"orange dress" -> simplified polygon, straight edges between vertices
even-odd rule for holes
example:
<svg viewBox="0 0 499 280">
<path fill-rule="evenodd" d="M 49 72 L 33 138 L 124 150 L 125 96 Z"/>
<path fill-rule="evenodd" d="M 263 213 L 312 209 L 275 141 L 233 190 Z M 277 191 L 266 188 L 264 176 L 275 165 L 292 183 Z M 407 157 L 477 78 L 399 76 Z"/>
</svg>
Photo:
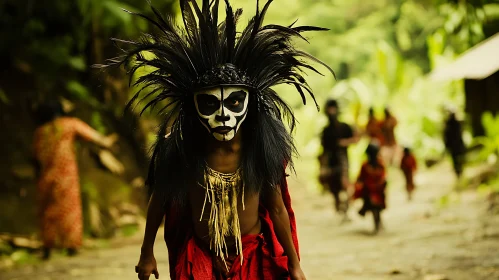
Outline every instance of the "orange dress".
<svg viewBox="0 0 499 280">
<path fill-rule="evenodd" d="M 52 248 L 58 245 L 64 248 L 77 248 L 81 246 L 83 229 L 79 177 L 74 145 L 77 135 L 86 140 L 97 140 L 101 135 L 85 123 L 77 118 L 61 117 L 41 126 L 35 131 L 34 142 L 34 148 L 35 156 L 40 165 L 40 174 L 37 184 L 39 208 L 39 216 L 41 224 L 41 235 L 45 247 Z"/>
</svg>

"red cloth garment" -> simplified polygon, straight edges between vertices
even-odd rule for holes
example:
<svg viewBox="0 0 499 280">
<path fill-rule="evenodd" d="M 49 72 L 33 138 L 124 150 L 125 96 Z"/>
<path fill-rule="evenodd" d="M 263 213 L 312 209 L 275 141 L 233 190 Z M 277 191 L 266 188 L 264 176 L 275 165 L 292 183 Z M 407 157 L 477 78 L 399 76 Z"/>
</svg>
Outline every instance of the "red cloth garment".
<svg viewBox="0 0 499 280">
<path fill-rule="evenodd" d="M 381 161 L 378 161 L 378 166 L 375 167 L 368 162 L 366 162 L 362 165 L 361 170 L 359 176 L 357 180 L 354 198 L 367 198 L 371 201 L 369 203 L 382 209 L 386 208 L 385 197 L 386 182 L 385 175 L 385 168 Z"/>
<path fill-rule="evenodd" d="M 382 121 L 381 126 L 382 131 L 383 135 L 383 141 L 384 139 L 382 146 L 395 146 L 397 143 L 395 136 L 395 132 L 394 131 L 397 124 L 398 123 L 396 118 L 392 116 L 386 118 Z"/>
<path fill-rule="evenodd" d="M 74 146 L 77 135 L 85 140 L 94 140 L 99 138 L 99 133 L 77 118 L 61 117 L 40 127 L 35 131 L 34 142 L 34 153 L 41 169 L 37 184 L 39 218 L 41 223 L 41 235 L 45 247 L 50 248 L 56 247 L 77 248 L 81 246 L 83 229 L 82 220 L 82 211 L 78 170 Z"/>
<path fill-rule="evenodd" d="M 187 213 L 181 213 L 176 209 L 171 209 L 167 215 L 165 223 L 165 240 L 169 251 L 170 271 L 170 279 L 181 280 L 199 279 L 214 280 L 220 279 L 218 273 L 214 269 L 213 256 L 209 249 L 193 235 L 191 220 Z M 287 265 L 288 259 L 276 236 L 269 213 L 261 202 L 259 213 L 262 224 L 262 233 L 257 235 L 248 235 L 242 236 L 243 250 L 243 263 L 241 267 L 239 256 L 232 260 L 233 265 L 229 269 L 228 279 L 248 280 L 267 279 L 290 279 Z M 291 201 L 286 180 L 282 180 L 281 189 L 284 203 L 288 211 L 290 222 L 292 237 L 297 253 L 299 252 L 295 218 L 291 205 Z"/>
<path fill-rule="evenodd" d="M 413 180 L 414 172 L 417 168 L 417 165 L 415 157 L 411 154 L 407 154 L 409 155 L 404 155 L 401 161 L 401 166 L 400 166 L 404 174 L 406 181 L 406 187 L 408 191 L 410 191 L 414 190 L 414 182 Z"/>
<path fill-rule="evenodd" d="M 385 145 L 384 144 L 384 138 L 382 128 L 383 123 L 379 121 L 375 118 L 370 118 L 366 126 L 366 132 L 367 134 L 371 139 L 372 140 L 376 141 L 379 146 Z"/>
</svg>

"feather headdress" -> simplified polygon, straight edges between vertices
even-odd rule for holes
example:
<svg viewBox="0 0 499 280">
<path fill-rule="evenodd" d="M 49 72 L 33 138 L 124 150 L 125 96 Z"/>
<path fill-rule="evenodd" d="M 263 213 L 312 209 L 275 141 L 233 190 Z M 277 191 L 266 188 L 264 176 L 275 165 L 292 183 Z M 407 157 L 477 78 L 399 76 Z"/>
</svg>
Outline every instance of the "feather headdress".
<svg viewBox="0 0 499 280">
<path fill-rule="evenodd" d="M 315 98 L 303 75 L 301 67 L 320 73 L 306 61 L 317 62 L 333 72 L 328 66 L 306 52 L 296 49 L 292 43 L 294 38 L 306 40 L 300 33 L 307 31 L 320 31 L 328 29 L 310 26 L 299 26 L 263 25 L 263 21 L 272 0 L 268 0 L 260 11 L 258 0 L 256 14 L 241 33 L 236 32 L 236 25 L 242 13 L 241 9 L 234 11 L 229 0 L 225 0 L 225 20 L 219 21 L 219 0 L 203 0 L 201 8 L 194 0 L 179 0 L 183 23 L 182 27 L 176 26 L 172 17 L 164 17 L 151 5 L 154 18 L 138 13 L 128 12 L 143 18 L 156 27 L 159 33 L 142 35 L 141 40 L 131 41 L 113 39 L 116 43 L 128 45 L 122 56 L 108 60 L 102 67 L 125 64 L 131 77 L 140 68 L 147 67 L 153 70 L 138 78 L 133 84 L 142 88 L 130 101 L 128 105 L 136 104 L 139 99 L 149 101 L 143 109 L 160 105 L 167 114 L 154 149 L 148 181 L 148 185 L 164 190 L 170 199 L 181 199 L 184 188 L 176 185 L 184 183 L 192 175 L 190 171 L 202 168 L 200 157 L 203 152 L 199 147 L 199 133 L 196 129 L 195 112 L 193 108 L 193 98 L 195 90 L 222 85 L 237 85 L 247 87 L 250 93 L 248 116 L 243 125 L 252 132 L 244 135 L 242 168 L 243 179 L 250 189 L 258 191 L 264 186 L 276 186 L 284 176 L 283 164 L 290 163 L 294 147 L 290 134 L 283 125 L 283 118 L 287 116 L 292 130 L 296 121 L 291 110 L 271 87 L 281 84 L 293 85 L 306 104 L 306 92 L 315 102 Z M 171 126 L 171 135 L 165 139 L 164 134 L 167 126 Z M 150 89 L 146 94 L 144 89 Z"/>
</svg>

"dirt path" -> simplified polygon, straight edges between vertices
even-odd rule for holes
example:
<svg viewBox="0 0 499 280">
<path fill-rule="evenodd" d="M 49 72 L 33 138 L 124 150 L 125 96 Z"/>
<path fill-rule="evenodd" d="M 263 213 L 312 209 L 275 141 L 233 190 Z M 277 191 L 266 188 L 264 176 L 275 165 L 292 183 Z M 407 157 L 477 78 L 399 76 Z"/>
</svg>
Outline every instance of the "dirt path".
<svg viewBox="0 0 499 280">
<path fill-rule="evenodd" d="M 418 189 L 413 201 L 407 205 L 402 183 L 389 185 L 388 208 L 383 214 L 386 231 L 377 236 L 369 235 L 373 227 L 372 217 L 361 218 L 354 212 L 361 207 L 357 205 L 351 208 L 352 223 L 340 226 L 338 220 L 325 205 L 333 205 L 328 197 L 310 197 L 296 202 L 295 206 L 299 223 L 302 251 L 303 266 L 310 279 L 374 280 L 381 279 L 445 279 L 460 280 L 499 279 L 499 217 L 484 216 L 486 204 L 473 192 L 465 192 L 450 198 L 458 200 L 445 209 L 438 206 L 437 199 L 452 191 L 454 179 L 448 167 L 444 166 L 417 177 Z M 392 171 L 391 176 L 393 182 L 401 182 L 400 174 L 396 171 Z"/>
<path fill-rule="evenodd" d="M 309 279 L 374 280 L 382 279 L 463 280 L 499 280 L 499 217 L 488 216 L 485 212 L 485 205 L 482 197 L 478 197 L 475 192 L 465 192 L 450 198 L 460 200 L 440 209 L 436 200 L 451 191 L 454 180 L 448 167 L 444 166 L 419 175 L 417 179 L 419 187 L 413 201 L 407 205 L 403 185 L 394 183 L 389 186 L 388 210 L 383 213 L 386 231 L 376 236 L 371 236 L 372 222 L 370 215 L 362 219 L 355 212 L 360 206 L 356 203 L 351 210 L 352 223 L 340 225 L 339 217 L 334 216 L 330 197 L 307 193 L 297 187 L 300 181 L 291 180 L 291 189 L 295 211 L 297 215 L 302 257 L 302 265 Z M 62 279 L 87 280 L 117 280 L 136 279 L 133 269 L 138 257 L 140 243 L 139 239 L 129 239 L 126 244 L 107 249 L 89 250 L 74 258 L 58 257 L 47 263 L 25 266 L 0 273 L 0 279 L 5 280 L 23 279 L 36 280 Z M 160 279 L 168 279 L 167 254 L 160 236 L 156 248 L 156 257 L 159 264 Z M 401 182 L 399 172 L 391 172 L 392 182 Z"/>
</svg>

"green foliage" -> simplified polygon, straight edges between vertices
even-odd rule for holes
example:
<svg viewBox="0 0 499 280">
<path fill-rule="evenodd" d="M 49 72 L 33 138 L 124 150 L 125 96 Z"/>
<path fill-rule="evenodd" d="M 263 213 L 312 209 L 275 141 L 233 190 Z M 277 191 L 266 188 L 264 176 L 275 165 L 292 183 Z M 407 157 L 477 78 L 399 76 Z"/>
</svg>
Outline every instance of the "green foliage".
<svg viewBox="0 0 499 280">
<path fill-rule="evenodd" d="M 0 89 L 0 102 L 4 104 L 9 104 L 9 99 L 6 94 L 4 90 L 1 87 Z"/>
<path fill-rule="evenodd" d="M 39 262 L 39 260 L 37 256 L 32 254 L 27 250 L 26 250 L 20 249 L 22 250 L 16 250 L 10 255 L 10 259 L 16 264 L 21 265 L 30 264 L 34 264 Z"/>
<path fill-rule="evenodd" d="M 484 128 L 485 132 L 485 136 L 475 138 L 475 143 L 481 145 L 481 149 L 479 157 L 482 161 L 485 160 L 496 162 L 499 155 L 499 115 L 494 116 L 491 112 L 485 112 L 482 116 L 482 124 Z"/>
<path fill-rule="evenodd" d="M 78 81 L 76 80 L 70 80 L 66 85 L 66 89 L 71 95 L 72 96 L 80 100 L 84 100 L 90 98 L 90 95 L 88 89 Z"/>
<path fill-rule="evenodd" d="M 484 194 L 495 193 L 499 193 L 499 178 L 495 178 L 495 179 L 489 181 L 485 183 L 479 185 L 477 191 Z"/>
<path fill-rule="evenodd" d="M 85 60 L 83 56 L 75 56 L 77 57 L 72 57 L 68 60 L 68 64 L 74 69 L 80 71 L 84 71 L 88 68 L 87 67 Z"/>
<path fill-rule="evenodd" d="M 95 200 L 99 201 L 99 195 L 98 190 L 94 183 L 92 181 L 84 179 L 83 181 L 82 179 L 81 189 L 82 193 L 83 193 L 91 200 Z"/>
<path fill-rule="evenodd" d="M 107 130 L 106 127 L 103 122 L 101 114 L 98 112 L 96 111 L 92 113 L 91 120 L 91 124 L 93 128 L 94 128 L 100 133 L 104 135 L 107 134 Z"/>
<path fill-rule="evenodd" d="M 9 255 L 13 253 L 14 252 L 14 248 L 7 243 L 5 242 L 0 242 L 0 256 L 7 255 Z"/>
<path fill-rule="evenodd" d="M 124 237 L 130 237 L 135 235 L 139 230 L 138 226 L 136 225 L 126 225 L 121 228 L 120 227 L 121 232 Z"/>
<path fill-rule="evenodd" d="M 34 91 L 41 93 L 47 93 L 52 96 L 64 95 L 68 94 L 82 101 L 93 103 L 97 100 L 101 100 L 100 91 L 89 92 L 91 81 L 87 75 L 80 75 L 91 71 L 90 65 L 108 57 L 107 53 L 117 54 L 117 50 L 108 38 L 113 37 L 128 37 L 137 36 L 140 32 L 150 29 L 144 20 L 137 20 L 121 8 L 149 13 L 147 1 L 121 0 L 88 0 L 66 1 L 54 0 L 48 1 L 30 1 L 28 5 L 24 1 L 6 0 L 0 4 L 0 33 L 2 40 L 0 47 L 0 57 L 8 67 L 16 68 L 21 62 L 24 66 L 22 71 L 32 74 L 36 83 Z M 172 11 L 171 5 L 174 0 L 169 0 L 153 3 L 161 10 L 167 12 Z M 60 88 L 66 89 L 61 93 Z M 3 102 L 7 99 L 0 97 Z"/>
<path fill-rule="evenodd" d="M 484 29 L 484 24 L 490 23 L 499 19 L 499 1 L 495 0 L 482 1 L 482 0 L 467 1 L 447 0 L 439 0 L 435 2 L 439 5 L 439 13 L 445 17 L 445 23 L 441 29 L 448 35 L 447 44 L 458 53 L 461 53 L 480 42 L 485 38 Z"/>
</svg>

